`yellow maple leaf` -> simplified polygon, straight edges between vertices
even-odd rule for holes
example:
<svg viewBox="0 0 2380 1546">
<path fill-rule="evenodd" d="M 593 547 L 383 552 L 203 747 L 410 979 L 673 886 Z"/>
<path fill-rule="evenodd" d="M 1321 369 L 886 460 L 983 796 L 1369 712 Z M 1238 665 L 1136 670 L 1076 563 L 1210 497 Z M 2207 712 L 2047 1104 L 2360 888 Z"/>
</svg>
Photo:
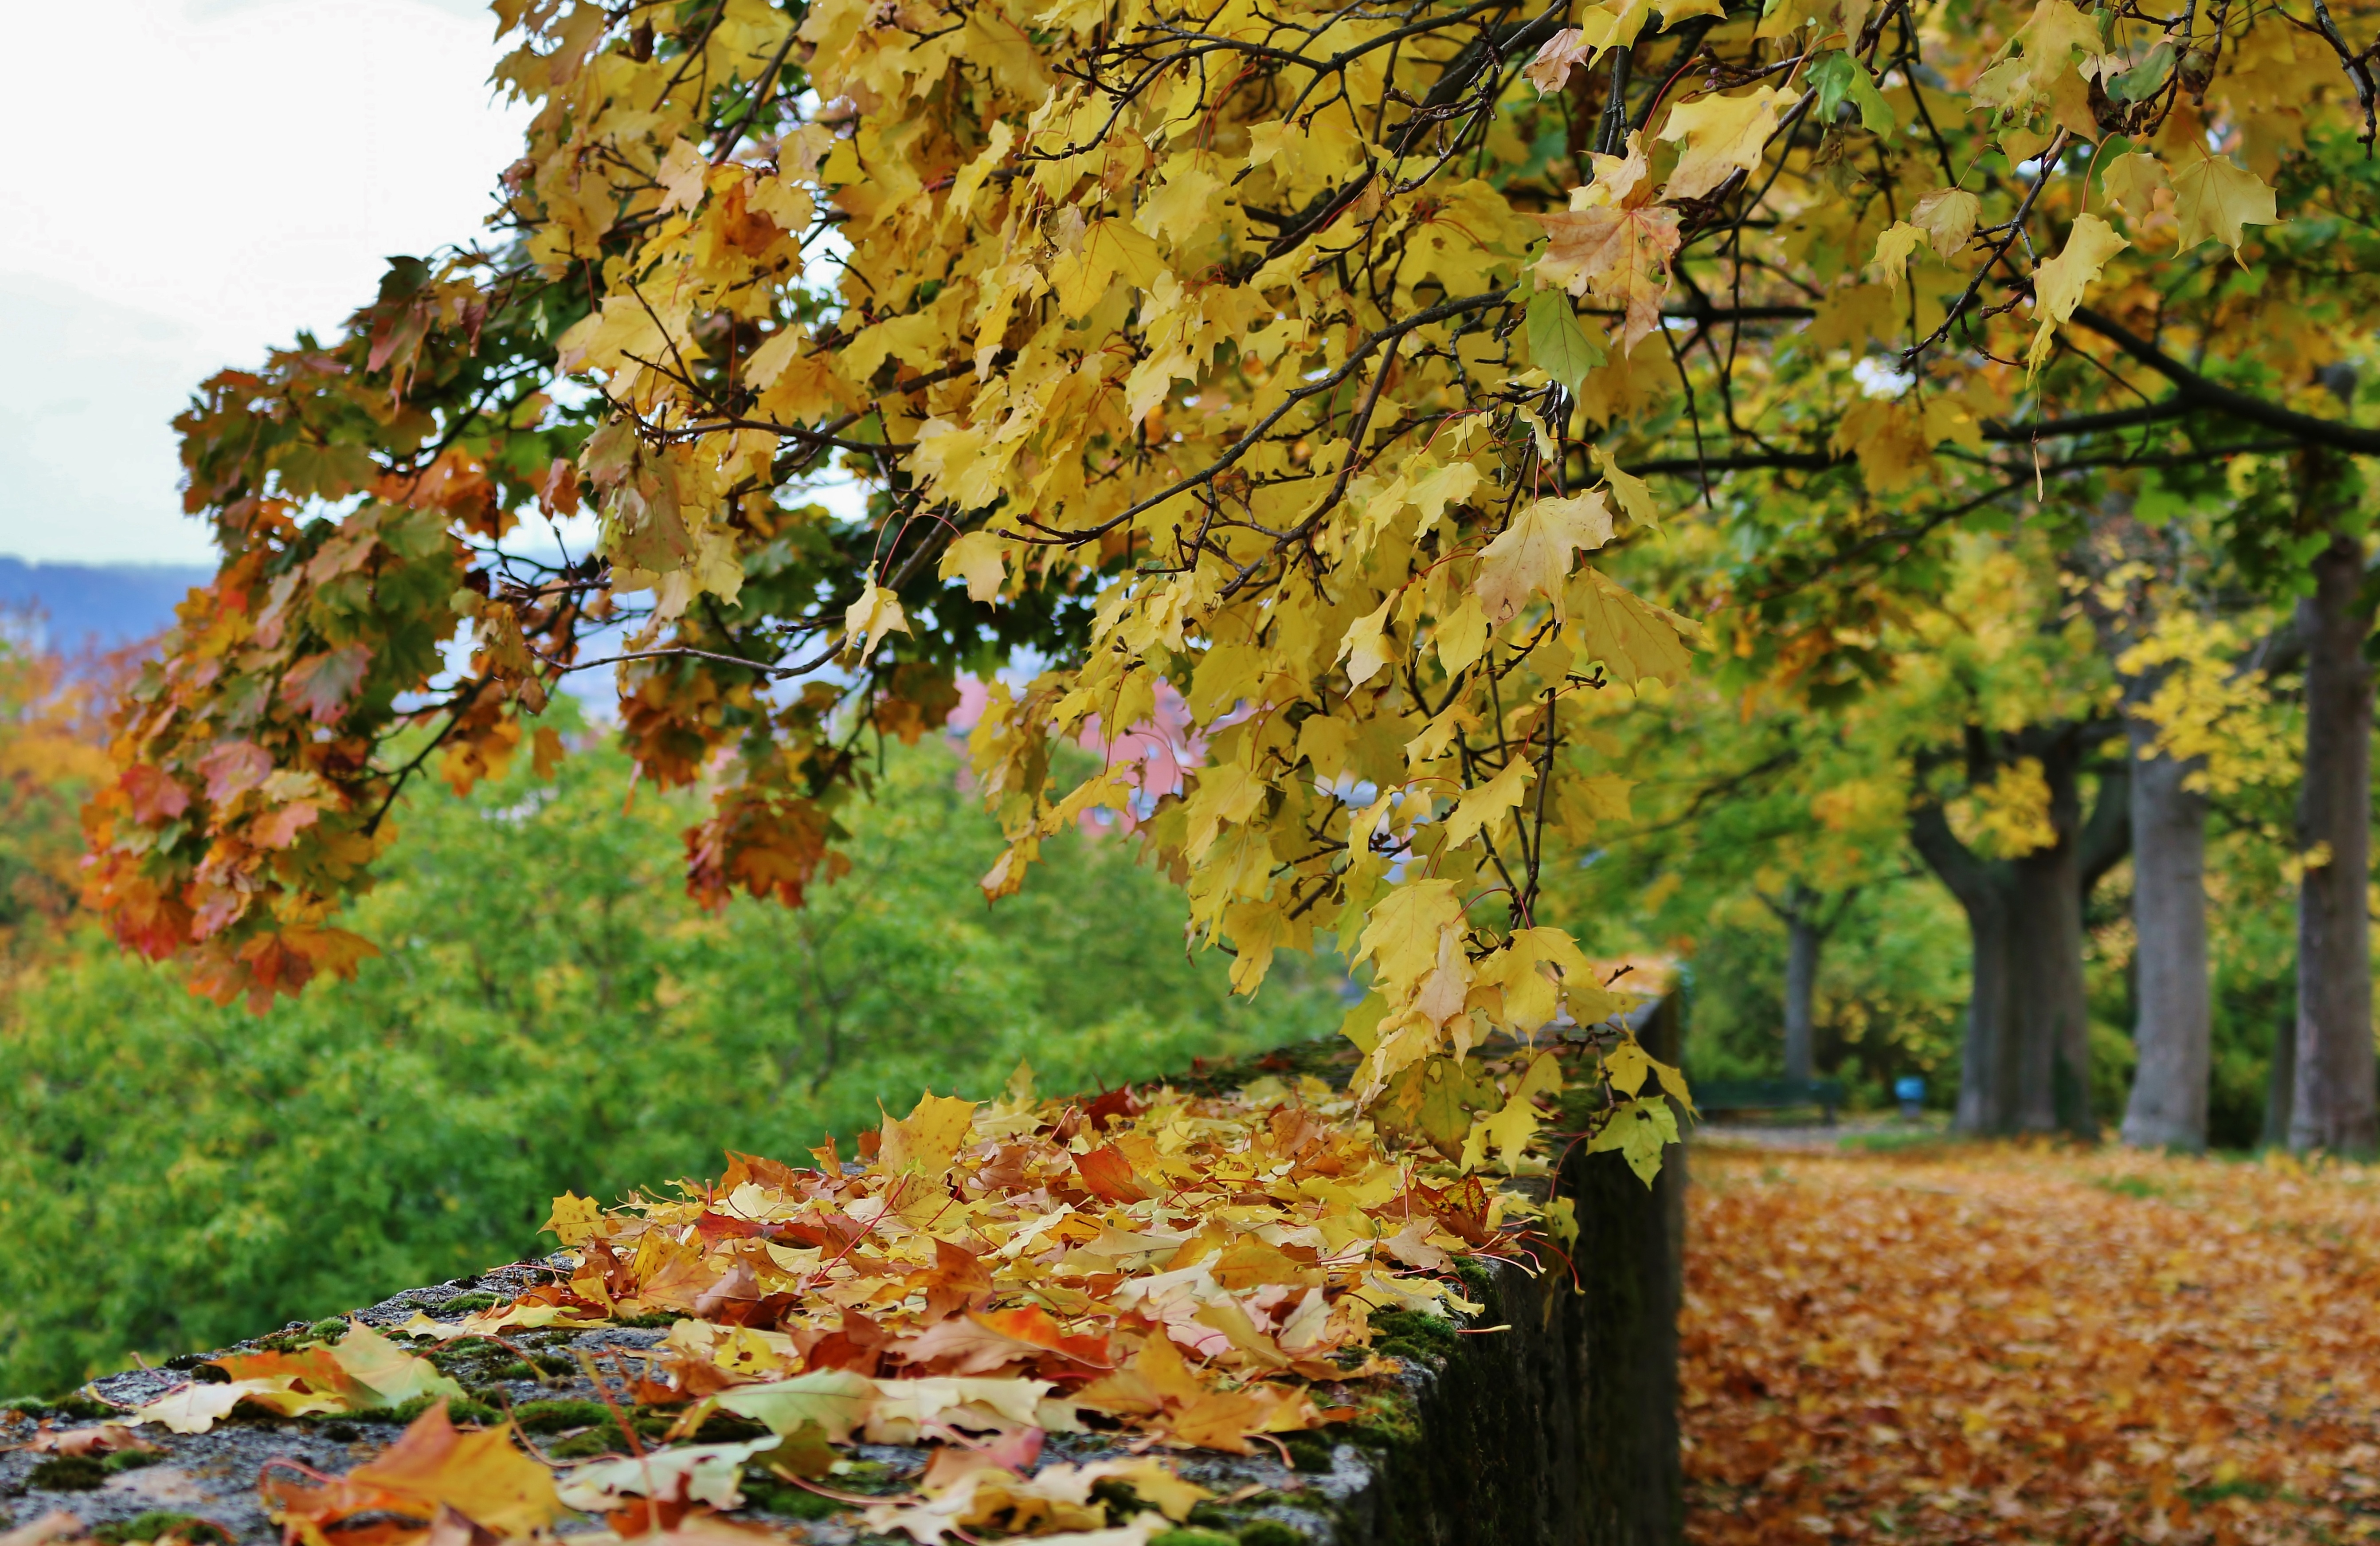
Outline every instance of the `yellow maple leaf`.
<svg viewBox="0 0 2380 1546">
<path fill-rule="evenodd" d="M 1692 655 L 1687 640 L 1697 631 L 1690 621 L 1634 595 L 1594 568 L 1582 569 L 1568 590 L 1566 604 L 1584 663 L 1603 662 L 1615 680 L 1632 687 L 1647 678 L 1675 684 L 1691 674 Z"/>
<path fill-rule="evenodd" d="M 1415 983 L 1438 965 L 1441 935 L 1459 925 L 1463 910 L 1452 880 L 1423 878 L 1398 885 L 1370 909 L 1354 960 L 1358 964 L 1369 960 L 1385 981 L 1401 984 Z"/>
<path fill-rule="evenodd" d="M 594 1199 L 567 1191 L 553 1199 L 548 1220 L 540 1227 L 541 1232 L 554 1233 L 565 1248 L 582 1245 L 601 1232 L 603 1215 L 601 1204 Z"/>
<path fill-rule="evenodd" d="M 864 583 L 861 595 L 845 612 L 846 635 L 862 660 L 872 653 L 886 632 L 912 632 L 897 593 L 878 584 L 872 569 Z"/>
<path fill-rule="evenodd" d="M 1504 813 L 1520 805 L 1536 771 L 1524 756 L 1514 755 L 1491 781 L 1464 791 L 1445 822 L 1447 847 L 1457 848 L 1472 841 L 1481 831 L 1492 829 Z"/>
<path fill-rule="evenodd" d="M 2031 370 L 2036 371 L 2048 356 L 2056 326 L 2068 321 L 2082 299 L 2089 285 L 2100 278 L 2107 261 L 2131 245 L 2100 217 L 2086 213 L 2077 216 L 2066 244 L 2057 256 L 2038 265 L 2033 280 L 2041 320 L 2027 359 Z"/>
<path fill-rule="evenodd" d="M 1906 220 L 1894 223 L 1878 236 L 1870 268 L 1879 271 L 1888 286 L 1897 289 L 1904 267 L 1920 244 L 1927 240 L 1927 233 L 1921 227 Z"/>
<path fill-rule="evenodd" d="M 1397 656 L 1395 641 L 1387 632 L 1392 611 L 1401 595 L 1391 592 L 1376 610 L 1352 624 L 1343 636 L 1338 658 L 1346 661 L 1349 681 L 1360 687 Z"/>
<path fill-rule="evenodd" d="M 1111 219 L 1095 222 L 1086 229 L 1076 250 L 1060 255 L 1049 274 L 1062 310 L 1071 318 L 1086 317 L 1105 295 L 1111 281 L 1120 276 L 1137 288 L 1149 289 L 1165 267 L 1153 238 L 1124 221 Z"/>
<path fill-rule="evenodd" d="M 2199 160 L 2171 176 L 2176 217 L 2180 227 L 2178 254 L 2208 240 L 2219 240 L 2233 250 L 2236 260 L 2246 225 L 2270 225 L 2277 223 L 2276 191 L 2260 178 L 2224 157 L 2204 152 Z"/>
<path fill-rule="evenodd" d="M 1534 592 L 1559 602 L 1577 552 L 1597 550 L 1612 538 L 1613 525 L 1609 505 L 1600 493 L 1591 492 L 1572 497 L 1538 500 L 1524 507 L 1507 529 L 1483 550 L 1475 587 L 1491 625 L 1500 627 L 1517 615 Z"/>
<path fill-rule="evenodd" d="M 454 1429 L 443 1400 L 418 1418 L 392 1447 L 349 1474 L 348 1480 L 453 1508 L 472 1522 L 502 1535 L 524 1535 L 549 1525 L 563 1510 L 551 1472 L 514 1445 L 511 1424 L 475 1432 Z"/>
<path fill-rule="evenodd" d="M 963 576 L 971 600 L 984 604 L 996 601 L 1006 575 L 1001 541 L 988 531 L 973 531 L 958 537 L 944 553 L 938 566 L 938 575 L 945 580 Z"/>
<path fill-rule="evenodd" d="M 2112 159 L 2102 171 L 2102 185 L 2108 201 L 2136 221 L 2153 213 L 2155 194 L 2160 190 L 2170 192 L 2174 189 L 2164 165 L 2155 155 L 2145 152 L 2134 152 Z"/>
<path fill-rule="evenodd" d="M 1658 138 L 1683 142 L 1678 163 L 1663 189 L 1665 199 L 1673 202 L 1705 197 L 1721 186 L 1731 175 L 1759 166 L 1768 140 L 1777 129 L 1782 107 L 1797 99 L 1797 92 L 1784 88 L 1760 87 L 1736 97 L 1711 93 L 1674 106 Z"/>
<path fill-rule="evenodd" d="M 1910 222 L 1925 231 L 1937 254 L 1949 259 L 1967 243 L 1973 232 L 1980 217 L 1981 202 L 1979 196 L 1952 187 L 1934 190 L 1920 198 L 1912 209 Z"/>
<path fill-rule="evenodd" d="M 1592 448 L 1592 458 L 1623 512 L 1631 521 L 1645 527 L 1658 527 L 1658 512 L 1646 481 L 1623 470 L 1604 446 L 1597 445 Z"/>
<path fill-rule="evenodd" d="M 1544 1120 L 1533 1102 L 1536 1095 L 1559 1093 L 1563 1085 L 1558 1057 L 1548 1050 L 1535 1056 L 1497 1113 L 1475 1119 L 1466 1140 L 1461 1164 L 1466 1170 L 1477 1169 L 1490 1143 L 1495 1147 L 1499 1161 L 1509 1174 L 1515 1171 Z"/>
<path fill-rule="evenodd" d="M 976 1103 L 958 1097 L 938 1097 L 924 1093 L 907 1117 L 884 1123 L 877 1166 L 887 1173 L 912 1173 L 936 1180 L 948 1172 L 954 1153 L 965 1143 L 971 1128 Z"/>
</svg>

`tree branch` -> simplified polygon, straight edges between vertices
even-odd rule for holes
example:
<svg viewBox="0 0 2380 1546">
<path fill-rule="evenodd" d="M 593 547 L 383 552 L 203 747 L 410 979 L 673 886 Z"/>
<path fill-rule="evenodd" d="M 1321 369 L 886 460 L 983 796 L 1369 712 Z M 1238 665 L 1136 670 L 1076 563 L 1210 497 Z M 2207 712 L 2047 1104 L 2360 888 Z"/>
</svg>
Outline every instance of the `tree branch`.
<svg viewBox="0 0 2380 1546">
<path fill-rule="evenodd" d="M 2257 396 L 2216 383 L 2164 353 L 2155 345 L 2090 308 L 2078 306 L 2071 320 L 2112 342 L 2135 359 L 2174 383 L 2180 397 L 2203 409 L 2217 411 L 2285 433 L 2299 441 L 2361 456 L 2380 456 L 2380 432 L 2288 409 Z"/>
</svg>

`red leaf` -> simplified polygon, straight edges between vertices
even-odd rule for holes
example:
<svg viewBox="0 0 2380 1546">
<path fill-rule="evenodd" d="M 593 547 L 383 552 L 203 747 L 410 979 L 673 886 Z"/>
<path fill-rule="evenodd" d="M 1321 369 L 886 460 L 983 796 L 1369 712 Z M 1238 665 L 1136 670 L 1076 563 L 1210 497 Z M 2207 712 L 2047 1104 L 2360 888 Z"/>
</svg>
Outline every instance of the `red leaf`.
<svg viewBox="0 0 2380 1546">
<path fill-rule="evenodd" d="M 1114 1145 L 1106 1145 L 1075 1158 L 1075 1166 L 1087 1190 L 1102 1199 L 1112 1202 L 1128 1203 L 1147 1199 L 1153 1193 L 1141 1183 L 1125 1156 Z"/>
<path fill-rule="evenodd" d="M 186 788 L 161 769 L 148 764 L 140 764 L 127 770 L 119 778 L 119 785 L 130 802 L 136 819 L 146 826 L 178 818 L 188 807 L 190 797 Z"/>
<path fill-rule="evenodd" d="M 263 748 L 245 739 L 218 743 L 197 765 L 206 781 L 206 797 L 213 806 L 224 806 L 241 794 L 262 784 L 272 772 L 272 757 Z"/>
<path fill-rule="evenodd" d="M 318 724 L 334 721 L 365 675 L 372 654 L 369 646 L 352 644 L 299 661 L 287 671 L 283 688 L 283 699 L 306 712 Z"/>
</svg>

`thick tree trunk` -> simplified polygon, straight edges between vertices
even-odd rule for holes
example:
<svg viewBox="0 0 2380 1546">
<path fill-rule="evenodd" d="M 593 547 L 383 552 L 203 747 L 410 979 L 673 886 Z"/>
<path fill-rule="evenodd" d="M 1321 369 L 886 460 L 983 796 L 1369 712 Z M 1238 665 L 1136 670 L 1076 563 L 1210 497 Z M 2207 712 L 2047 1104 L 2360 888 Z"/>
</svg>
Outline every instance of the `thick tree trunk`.
<svg viewBox="0 0 2380 1546">
<path fill-rule="evenodd" d="M 2296 1086 L 2289 1134 L 2291 1150 L 2365 1154 L 2380 1145 L 2380 1111 L 2375 1102 L 2368 912 L 2371 737 L 2373 726 L 2373 682 L 2361 651 L 2369 626 L 2357 603 L 2364 573 L 2361 542 L 2336 535 L 2313 564 L 2315 592 L 2299 603 L 2298 619 L 2307 642 L 2305 762 L 2299 817 L 2301 848 L 2324 861 L 2306 865 L 2300 895 Z"/>
<path fill-rule="evenodd" d="M 2183 786 L 2195 765 L 2153 752 L 2157 727 L 2136 718 L 2127 725 L 2133 755 L 2131 783 L 2134 883 L 2137 1066 L 2120 1134 L 2128 1145 L 2204 1150 L 2206 1141 L 2211 1022 L 2204 882 L 2205 797 Z"/>
<path fill-rule="evenodd" d="M 1784 1073 L 1789 1080 L 1808 1081 L 1814 1072 L 1814 1000 L 1823 934 L 1805 898 L 1797 892 L 1794 899 L 1800 905 L 1785 916 L 1788 940 L 1785 988 L 1785 1026 Z"/>
<path fill-rule="evenodd" d="M 2078 726 L 2057 736 L 2033 738 L 2050 793 L 2049 814 L 2057 842 L 2014 860 L 2011 946 L 2015 965 L 2016 1092 L 2010 1125 L 2021 1132 L 2067 1131 L 2095 1137 L 2096 1123 L 2090 1105 L 2087 1002 L 2082 965 L 2084 883 L 2082 878 L 2081 804 L 2077 784 L 2082 736 Z"/>
<path fill-rule="evenodd" d="M 2015 1042 L 2011 1023 L 2013 1004 L 2008 866 L 1975 856 L 1952 834 L 1940 807 L 1926 804 L 1912 815 L 1912 839 L 1921 855 L 1961 905 L 1968 919 L 1972 951 L 1971 992 L 1954 1126 L 1958 1132 L 1979 1135 L 2007 1131 L 2010 1125 L 2010 1092 L 2015 1086 L 2008 1057 Z"/>
<path fill-rule="evenodd" d="M 2091 1109 L 2087 1006 L 2082 962 L 2083 903 L 2097 882 L 2129 847 L 2129 785 L 2122 771 L 2106 774 L 2088 822 L 2081 821 L 2078 781 L 2082 749 L 2093 733 L 2081 725 L 2024 732 L 2017 749 L 2040 759 L 2050 789 L 2055 844 L 2012 861 L 1982 859 L 1959 842 L 1938 806 L 1921 806 L 1912 817 L 1912 842 L 1966 911 L 1973 946 L 1973 980 L 1956 1127 L 1971 1134 L 2061 1130 L 2095 1137 L 2097 1118 Z"/>
</svg>

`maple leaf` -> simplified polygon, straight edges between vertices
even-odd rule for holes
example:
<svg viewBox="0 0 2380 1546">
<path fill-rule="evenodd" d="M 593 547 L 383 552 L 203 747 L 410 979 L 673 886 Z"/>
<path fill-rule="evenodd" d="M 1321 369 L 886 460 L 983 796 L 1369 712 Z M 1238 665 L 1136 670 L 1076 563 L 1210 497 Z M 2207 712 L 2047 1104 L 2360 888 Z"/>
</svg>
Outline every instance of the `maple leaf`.
<svg viewBox="0 0 2380 1546">
<path fill-rule="evenodd" d="M 346 1376 L 369 1394 L 369 1406 L 390 1407 L 421 1397 L 462 1397 L 465 1390 L 425 1357 L 406 1350 L 358 1319 L 351 1321 L 346 1333 L 328 1348 L 328 1355 Z"/>
<path fill-rule="evenodd" d="M 1462 918 L 1463 908 L 1452 882 L 1441 879 L 1417 882 L 1399 888 L 1372 908 L 1361 935 L 1354 962 L 1371 961 L 1383 977 L 1394 982 L 1416 981 L 1438 962 L 1441 937 Z"/>
<path fill-rule="evenodd" d="M 878 1164 L 888 1173 L 910 1173 L 936 1181 L 948 1173 L 954 1151 L 966 1141 L 977 1103 L 955 1097 L 935 1097 L 929 1092 L 922 1095 L 907 1117 L 896 1121 L 888 1117 L 883 1125 Z"/>
<path fill-rule="evenodd" d="M 1474 589 L 1480 598 L 1491 626 L 1500 626 L 1516 616 L 1534 593 L 1560 602 L 1576 553 L 1599 548 L 1613 536 L 1610 510 L 1600 493 L 1591 492 L 1572 497 L 1537 500 L 1524 507 L 1508 528 L 1483 550 Z"/>
<path fill-rule="evenodd" d="M 1075 1158 L 1075 1166 L 1086 1187 L 1095 1195 L 1111 1201 L 1128 1203 L 1144 1199 L 1150 1194 L 1135 1174 L 1128 1159 L 1113 1144 L 1101 1146 Z"/>
<path fill-rule="evenodd" d="M 1548 1051 L 1533 1057 L 1519 1080 L 1510 1089 L 1503 1104 L 1494 1114 L 1477 1118 L 1472 1126 L 1461 1162 L 1466 1170 L 1477 1168 L 1488 1145 L 1495 1146 L 1499 1161 L 1508 1172 L 1516 1172 L 1543 1119 L 1533 1103 L 1536 1095 L 1559 1093 L 1563 1084 L 1558 1058 Z"/>
<path fill-rule="evenodd" d="M 589 1513 L 604 1513 L 618 1508 L 631 1497 L 682 1503 L 699 1503 L 722 1510 L 740 1507 L 745 1501 L 740 1483 L 743 1466 L 756 1455 L 777 1447 L 779 1440 L 773 1437 L 734 1443 L 683 1445 L 660 1449 L 647 1455 L 577 1466 L 565 1474 L 554 1492 L 562 1505 Z"/>
<path fill-rule="evenodd" d="M 2218 240 L 2232 249 L 2237 260 L 2245 225 L 2271 225 L 2277 221 L 2276 191 L 2252 173 L 2240 167 L 2227 158 L 2203 152 L 2200 158 L 2171 176 L 2179 233 L 2178 252 L 2184 252 L 2207 240 Z"/>
<path fill-rule="evenodd" d="M 1760 165 L 1768 139 L 1777 131 L 1781 107 L 1796 100 L 1797 93 L 1782 87 L 1759 87 L 1739 96 L 1708 94 L 1672 106 L 1658 138 L 1682 142 L 1679 160 L 1663 189 L 1664 197 L 1673 202 L 1703 198 L 1720 187 L 1729 177 Z"/>
<path fill-rule="evenodd" d="M 47 1546 L 88 1538 L 84 1524 L 75 1514 L 63 1510 L 53 1509 L 34 1519 L 6 1531 L 0 1531 L 0 1546 Z"/>
<path fill-rule="evenodd" d="M 388 1449 L 348 1474 L 348 1482 L 419 1500 L 431 1508 L 447 1506 L 486 1528 L 504 1534 L 525 1534 L 550 1525 L 562 1507 L 550 1472 L 515 1446 L 510 1424 L 478 1431 L 456 1430 L 448 1418 L 443 1399 L 422 1413 Z"/>
<path fill-rule="evenodd" d="M 949 546 L 940 562 L 938 572 L 944 579 L 962 576 L 971 600 L 987 604 L 997 600 L 1005 575 L 1001 542 L 988 532 L 978 531 L 963 534 Z"/>
<path fill-rule="evenodd" d="M 1669 286 L 1668 264 L 1681 240 L 1676 211 L 1656 205 L 1593 203 L 1585 207 L 1536 215 L 1550 240 L 1536 269 L 1541 278 L 1575 295 L 1590 295 L 1623 309 L 1621 344 L 1623 355 L 1660 326 L 1659 309 Z"/>
<path fill-rule="evenodd" d="M 2035 298 L 2042 317 L 2028 358 L 2029 368 L 2035 372 L 2049 354 L 2056 327 L 2068 321 L 2083 298 L 2088 286 L 2100 277 L 2107 261 L 2131 245 L 2101 218 L 2086 213 L 2077 216 L 2065 245 L 2057 256 L 2043 262 L 2035 271 L 2034 280 Z"/>
<path fill-rule="evenodd" d="M 1679 1140 L 1674 1114 L 1665 1101 L 1629 1100 L 1615 1107 L 1587 1147 L 1590 1153 L 1617 1150 L 1648 1188 L 1660 1167 L 1663 1148 Z"/>
<path fill-rule="evenodd" d="M 164 1451 L 142 1438 L 124 1423 L 103 1423 L 92 1426 L 68 1430 L 42 1429 L 19 1446 L 30 1452 L 67 1455 L 85 1455 L 140 1451 Z"/>
<path fill-rule="evenodd" d="M 1928 239 L 1926 231 L 1915 225 L 1904 221 L 1897 222 L 1879 235 L 1871 264 L 1871 270 L 1880 270 L 1888 286 L 1897 289 L 1902 270 L 1920 243 Z"/>
<path fill-rule="evenodd" d="M 221 807 L 251 788 L 261 786 L 271 774 L 273 765 L 272 754 L 252 741 L 232 740 L 219 743 L 198 762 L 198 769 L 206 781 L 206 797 L 210 803 Z"/>
<path fill-rule="evenodd" d="M 1105 1340 L 1096 1336 L 1069 1336 L 1037 1305 L 993 1312 L 972 1312 L 940 1321 L 918 1337 L 892 1345 L 891 1351 L 910 1364 L 939 1366 L 939 1372 L 962 1375 L 990 1373 L 1012 1363 L 1031 1362 L 1046 1356 L 1088 1368 L 1106 1369 L 1110 1353 Z"/>
<path fill-rule="evenodd" d="M 2173 186 L 2162 162 L 2151 152 L 2135 151 L 2110 160 L 2102 174 L 2103 186 L 2109 201 L 2137 221 L 2154 213 L 2155 192 L 2172 192 Z"/>
<path fill-rule="evenodd" d="M 1658 528 L 1659 524 L 1658 509 L 1645 481 L 1624 470 L 1602 445 L 1592 447 L 1592 459 L 1623 512 L 1632 522 L 1643 527 Z"/>
<path fill-rule="evenodd" d="M 1374 611 L 1352 623 L 1342 639 L 1338 657 L 1345 661 L 1350 683 L 1361 687 L 1396 658 L 1394 642 L 1388 633 L 1391 614 L 1400 598 L 1391 593 Z"/>
<path fill-rule="evenodd" d="M 1459 847 L 1472 841 L 1482 831 L 1493 829 L 1505 813 L 1521 805 L 1536 771 L 1525 758 L 1514 755 L 1492 780 L 1464 791 L 1446 820 L 1446 841 L 1449 847 Z"/>
<path fill-rule="evenodd" d="M 876 583 L 872 569 L 863 585 L 861 595 L 845 610 L 844 624 L 847 637 L 861 660 L 871 654 L 887 633 L 912 631 L 898 596 L 893 591 Z"/>
<path fill-rule="evenodd" d="M 1531 356 L 1550 376 L 1574 394 L 1587 371 L 1607 362 L 1603 347 L 1580 328 L 1573 310 L 1560 291 L 1542 290 L 1531 297 L 1525 314 L 1527 340 Z M 1475 478 L 1475 473 L 1465 464 L 1461 469 Z"/>
<path fill-rule="evenodd" d="M 1596 50 L 1582 30 L 1573 27 L 1560 29 L 1546 41 L 1523 72 L 1541 94 L 1549 95 L 1563 90 L 1567 84 L 1572 67 L 1589 60 Z"/>
<path fill-rule="evenodd" d="M 791 1435 L 813 1426 L 831 1442 L 841 1443 L 870 1418 L 880 1391 L 876 1382 L 847 1370 L 828 1369 L 773 1382 L 739 1387 L 716 1397 L 721 1408 L 762 1423 L 780 1435 Z"/>
<path fill-rule="evenodd" d="M 366 675 L 374 651 L 368 646 L 358 642 L 294 663 L 285 676 L 283 690 L 287 700 L 320 724 L 334 722 Z"/>
<path fill-rule="evenodd" d="M 1909 221 L 1925 232 L 1937 254 L 1948 260 L 1963 248 L 1973 236 L 1980 217 L 1981 198 L 1954 187 L 1932 190 L 1916 201 Z"/>
<path fill-rule="evenodd" d="M 1684 679 L 1692 671 L 1692 654 L 1687 641 L 1694 636 L 1694 624 L 1633 595 L 1595 568 L 1583 568 L 1569 589 L 1566 606 L 1585 659 L 1602 661 L 1617 679 L 1631 686 L 1647 678 L 1674 683 Z"/>
</svg>

